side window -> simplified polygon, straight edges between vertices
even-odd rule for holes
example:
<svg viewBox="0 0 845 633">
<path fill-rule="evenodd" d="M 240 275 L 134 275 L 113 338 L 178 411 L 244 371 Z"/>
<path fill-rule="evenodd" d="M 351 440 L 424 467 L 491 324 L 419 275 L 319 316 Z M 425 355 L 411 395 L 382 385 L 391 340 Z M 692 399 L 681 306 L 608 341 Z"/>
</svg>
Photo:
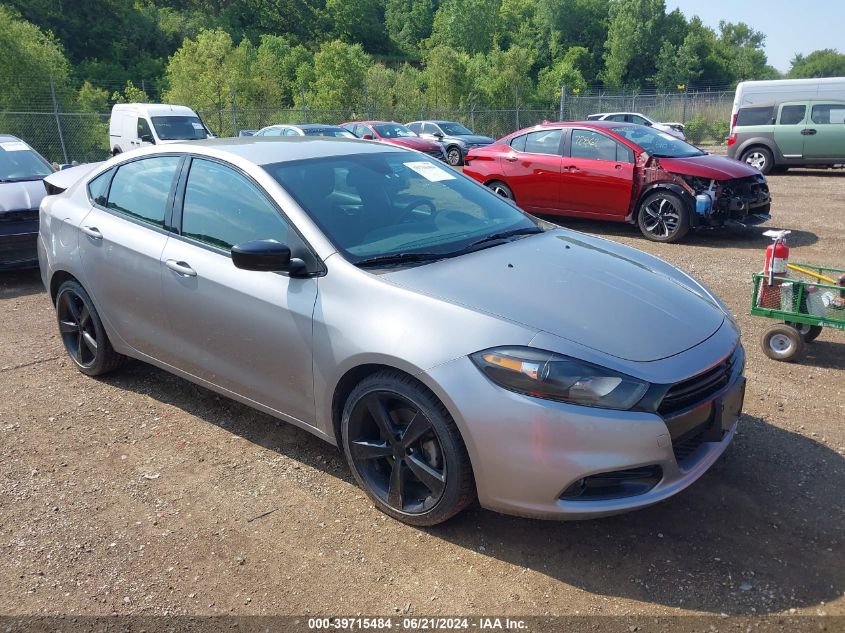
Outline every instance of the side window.
<svg viewBox="0 0 845 633">
<path fill-rule="evenodd" d="M 158 227 L 163 227 L 166 214 L 168 198 L 180 161 L 179 156 L 163 156 L 139 160 L 124 164 L 117 168 L 108 193 L 107 208 L 115 210 Z"/>
<path fill-rule="evenodd" d="M 285 128 L 284 131 L 283 135 L 288 137 L 295 136 L 299 136 L 298 132 L 292 128 Z"/>
<path fill-rule="evenodd" d="M 90 181 L 87 186 L 89 198 L 92 203 L 102 206 L 106 206 L 107 202 L 106 196 L 113 171 L 113 169 L 110 169 Z"/>
<path fill-rule="evenodd" d="M 139 139 L 145 135 L 153 136 L 149 125 L 146 119 L 139 117 L 137 120 L 137 136 Z"/>
<path fill-rule="evenodd" d="M 637 115 L 630 115 L 627 117 L 629 120 L 629 122 L 640 125 L 649 125 L 648 121 L 642 117 Z"/>
<path fill-rule="evenodd" d="M 552 130 L 543 130 L 529 133 L 526 135 L 525 148 L 525 152 L 545 154 L 559 154 L 560 142 L 562 133 L 560 129 L 554 129 Z"/>
<path fill-rule="evenodd" d="M 618 122 L 625 122 L 628 118 L 628 116 L 623 114 L 616 114 L 607 117 L 606 120 Z"/>
<path fill-rule="evenodd" d="M 736 126 L 771 125 L 774 121 L 774 106 L 764 106 L 760 107 L 747 107 L 739 109 L 737 115 Z"/>
<path fill-rule="evenodd" d="M 781 108 L 779 124 L 784 125 L 793 125 L 801 123 L 804 119 L 806 111 L 806 105 L 785 105 Z"/>
<path fill-rule="evenodd" d="M 511 139 L 510 145 L 513 149 L 517 151 L 524 152 L 526 143 L 527 135 L 521 135 Z"/>
<path fill-rule="evenodd" d="M 575 129 L 572 133 L 571 148 L 570 155 L 575 158 L 610 161 L 620 161 L 622 156 L 626 157 L 624 162 L 628 162 L 627 155 L 623 150 L 628 149 L 621 146 L 612 139 L 598 132 L 590 130 Z M 633 158 L 631 155 L 631 163 Z"/>
<path fill-rule="evenodd" d="M 273 127 L 266 130 L 263 134 L 263 136 L 274 137 L 282 135 L 282 129 L 278 127 Z"/>
<path fill-rule="evenodd" d="M 816 124 L 841 124 L 845 123 L 845 104 L 816 104 L 812 106 L 811 115 L 812 122 Z"/>
<path fill-rule="evenodd" d="M 414 132 L 418 134 L 421 132 L 421 124 L 418 122 L 414 122 L 406 126 Z"/>
<path fill-rule="evenodd" d="M 274 239 L 289 245 L 289 225 L 259 188 L 242 175 L 230 168 L 212 161 L 193 159 L 186 186 L 182 217 L 182 235 L 228 251 L 234 245 L 251 240 Z"/>
<path fill-rule="evenodd" d="M 616 162 L 627 163 L 634 164 L 634 152 L 629 148 L 621 144 L 614 141 L 617 147 L 616 152 Z"/>
</svg>

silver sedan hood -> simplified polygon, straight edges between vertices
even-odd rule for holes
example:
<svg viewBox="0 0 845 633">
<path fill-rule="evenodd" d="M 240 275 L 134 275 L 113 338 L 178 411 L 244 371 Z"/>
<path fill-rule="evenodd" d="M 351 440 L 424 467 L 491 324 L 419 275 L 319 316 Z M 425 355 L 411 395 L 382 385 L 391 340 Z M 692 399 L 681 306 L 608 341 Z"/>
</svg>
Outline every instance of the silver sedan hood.
<svg viewBox="0 0 845 633">
<path fill-rule="evenodd" d="M 4 183 L 0 183 L 0 212 L 29 210 L 38 209 L 42 199 L 46 194 L 43 181 L 39 180 Z"/>
<path fill-rule="evenodd" d="M 385 280 L 419 292 L 544 331 L 624 360 L 640 362 L 657 360 L 678 354 L 697 345 L 714 334 L 725 320 L 725 314 L 708 296 L 707 291 L 681 272 L 659 259 L 623 245 L 571 231 L 553 230 L 542 235 L 530 236 L 510 243 L 430 264 L 384 274 Z"/>
</svg>

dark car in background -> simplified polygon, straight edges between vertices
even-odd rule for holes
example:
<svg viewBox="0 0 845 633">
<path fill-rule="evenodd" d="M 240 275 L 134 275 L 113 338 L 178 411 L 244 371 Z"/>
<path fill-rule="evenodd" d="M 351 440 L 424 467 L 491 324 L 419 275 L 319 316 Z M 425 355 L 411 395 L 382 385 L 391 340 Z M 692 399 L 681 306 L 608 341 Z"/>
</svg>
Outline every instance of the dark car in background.
<svg viewBox="0 0 845 633">
<path fill-rule="evenodd" d="M 0 134 L 0 269 L 34 267 L 38 265 L 37 254 L 37 240 L 39 228 L 39 205 L 46 193 L 43 181 L 44 177 L 54 172 L 52 165 L 25 142 L 14 136 Z"/>
<path fill-rule="evenodd" d="M 490 137 L 477 135 L 460 123 L 442 120 L 425 120 L 408 123 L 407 127 L 416 133 L 422 138 L 431 140 L 440 143 L 444 148 L 449 164 L 455 166 L 464 165 L 464 157 L 469 150 L 493 144 L 494 139 Z"/>
<path fill-rule="evenodd" d="M 395 122 L 375 121 L 342 122 L 341 126 L 360 138 L 368 140 L 377 140 L 400 147 L 416 150 L 422 152 L 440 160 L 446 161 L 446 157 L 441 144 L 421 138 L 413 131 L 404 125 Z"/>
<path fill-rule="evenodd" d="M 770 197 L 766 178 L 754 167 L 729 158 L 711 155 L 665 132 L 639 125 L 606 121 L 543 124 L 518 131 L 485 148 L 473 150 L 466 156 L 464 173 L 532 213 L 636 223 L 646 238 L 660 242 L 678 242 L 693 228 L 721 226 L 733 222 L 749 226 L 769 220 Z"/>
</svg>

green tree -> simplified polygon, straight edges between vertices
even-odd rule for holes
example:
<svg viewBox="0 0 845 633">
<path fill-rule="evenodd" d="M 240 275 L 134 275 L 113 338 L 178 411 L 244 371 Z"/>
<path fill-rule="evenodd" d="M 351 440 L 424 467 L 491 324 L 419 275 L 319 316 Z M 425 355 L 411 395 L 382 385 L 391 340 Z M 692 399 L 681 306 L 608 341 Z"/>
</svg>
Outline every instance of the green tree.
<svg viewBox="0 0 845 633">
<path fill-rule="evenodd" d="M 325 13 L 331 26 L 330 31 L 334 37 L 348 43 L 360 43 L 367 51 L 383 51 L 388 49 L 387 35 L 385 29 L 385 8 L 382 0 L 326 0 Z"/>
<path fill-rule="evenodd" d="M 52 108 L 50 79 L 51 75 L 60 97 L 67 97 L 65 91 L 69 70 L 69 65 L 60 44 L 52 34 L 43 32 L 35 25 L 23 19 L 14 11 L 0 4 L 0 90 L 0 111 L 7 110 L 33 109 L 48 110 Z"/>
<path fill-rule="evenodd" d="M 660 49 L 661 33 L 666 16 L 664 0 L 616 0 L 610 5 L 608 34 L 605 46 L 605 66 L 602 76 L 606 84 L 613 87 L 629 86 L 634 87 L 641 87 L 645 80 L 652 76 Z"/>
<path fill-rule="evenodd" d="M 537 86 L 537 100 L 544 104 L 555 103 L 559 99 L 561 88 L 565 87 L 570 93 L 583 91 L 588 86 L 582 69 L 592 64 L 592 59 L 589 51 L 583 47 L 571 47 L 564 56 L 555 62 L 552 66 L 541 69 L 538 75 Z"/>
<path fill-rule="evenodd" d="M 491 49 L 500 4 L 500 0 L 444 0 L 437 10 L 434 16 L 432 34 L 428 42 L 430 46 L 446 46 L 462 50 L 470 54 L 483 53 Z"/>
<path fill-rule="evenodd" d="M 381 118 L 386 116 L 385 112 L 391 110 L 396 102 L 396 78 L 397 73 L 381 64 L 373 64 L 368 68 L 365 83 L 365 108 L 368 118 L 376 117 Z"/>
<path fill-rule="evenodd" d="M 364 102 L 364 84 L 368 69 L 373 61 L 360 44 L 349 44 L 339 40 L 323 43 L 314 58 L 313 71 L 313 81 L 306 97 L 307 103 L 310 108 L 332 109 L 350 111 L 361 107 Z M 303 74 L 305 70 L 300 66 Z"/>
<path fill-rule="evenodd" d="M 143 89 L 138 87 L 131 81 L 127 81 L 123 91 L 116 91 L 112 93 L 111 100 L 117 103 L 148 103 L 150 100 L 147 94 Z"/>
<path fill-rule="evenodd" d="M 468 93 L 470 73 L 467 68 L 469 57 L 465 52 L 459 51 L 447 46 L 436 46 L 426 51 L 424 57 L 424 68 L 421 74 L 421 83 L 425 95 L 427 107 L 432 108 L 455 108 L 461 105 Z"/>
<path fill-rule="evenodd" d="M 796 54 L 791 63 L 789 77 L 798 78 L 811 78 L 840 77 L 845 76 L 845 54 L 840 53 L 835 49 L 821 49 L 806 55 Z"/>
<path fill-rule="evenodd" d="M 186 39 L 181 48 L 175 52 L 168 62 L 165 79 L 168 87 L 164 92 L 163 97 L 166 102 L 189 106 L 196 110 L 214 111 L 217 119 L 210 117 L 206 120 L 221 134 L 225 133 L 224 122 L 228 121 L 223 112 L 231 107 L 233 91 L 237 89 L 238 77 L 232 75 L 233 57 L 234 48 L 231 37 L 223 30 L 202 30 L 195 40 Z"/>
<path fill-rule="evenodd" d="M 478 95 L 483 103 L 510 108 L 524 107 L 531 99 L 533 92 L 533 83 L 529 72 L 533 64 L 532 52 L 519 46 L 513 46 L 504 52 L 496 46 L 486 54 L 479 53 L 472 57 L 468 66 L 468 73 L 472 80 L 472 96 Z"/>
<path fill-rule="evenodd" d="M 419 54 L 421 43 L 431 35 L 434 15 L 434 0 L 386 0 L 385 13 L 385 23 L 388 36 L 396 48 L 409 55 L 415 56 Z"/>
</svg>

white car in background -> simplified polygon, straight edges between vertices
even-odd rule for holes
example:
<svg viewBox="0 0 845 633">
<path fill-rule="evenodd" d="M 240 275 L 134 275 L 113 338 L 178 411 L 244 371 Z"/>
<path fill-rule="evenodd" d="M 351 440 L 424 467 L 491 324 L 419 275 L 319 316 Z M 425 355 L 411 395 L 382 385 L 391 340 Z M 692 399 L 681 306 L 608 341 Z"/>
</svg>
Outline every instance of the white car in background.
<svg viewBox="0 0 845 633">
<path fill-rule="evenodd" d="M 684 125 L 679 122 L 660 123 L 640 113 L 626 112 L 614 112 L 612 113 L 598 113 L 589 115 L 586 120 L 603 120 L 632 123 L 654 128 L 666 132 L 671 135 L 682 140 L 686 140 L 684 132 Z"/>
</svg>

